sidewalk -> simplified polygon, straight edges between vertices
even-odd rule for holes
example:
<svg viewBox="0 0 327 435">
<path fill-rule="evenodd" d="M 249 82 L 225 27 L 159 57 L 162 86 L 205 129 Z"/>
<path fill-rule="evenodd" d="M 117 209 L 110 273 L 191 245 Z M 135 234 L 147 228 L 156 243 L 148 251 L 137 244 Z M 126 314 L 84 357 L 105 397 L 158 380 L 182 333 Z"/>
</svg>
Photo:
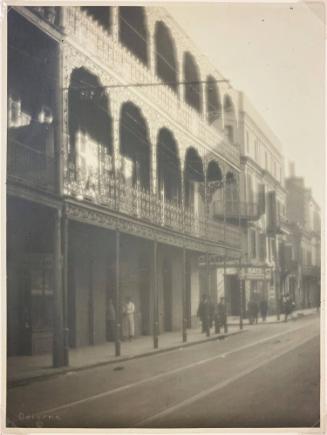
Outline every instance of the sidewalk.
<svg viewBox="0 0 327 435">
<path fill-rule="evenodd" d="M 35 380 L 42 379 L 60 374 L 81 370 L 102 365 L 118 363 L 131 359 L 163 352 L 188 346 L 197 344 L 208 341 L 221 339 L 245 331 L 239 329 L 239 325 L 231 325 L 228 329 L 228 333 L 212 334 L 208 337 L 200 331 L 200 327 L 196 329 L 187 330 L 187 342 L 183 344 L 181 331 L 175 332 L 169 332 L 159 335 L 159 349 L 154 349 L 152 336 L 144 336 L 138 337 L 131 341 L 121 341 L 121 357 L 115 357 L 115 343 L 109 342 L 99 345 L 83 347 L 69 350 L 69 367 L 55 368 L 52 367 L 52 354 L 25 356 L 16 356 L 7 358 L 7 371 L 8 387 L 19 385 Z"/>
<path fill-rule="evenodd" d="M 244 329 L 239 330 L 239 317 L 228 317 L 228 333 L 214 334 L 208 337 L 201 333 L 200 328 L 187 330 L 187 342 L 183 344 L 181 331 L 164 333 L 159 336 L 159 348 L 154 350 L 152 336 L 142 336 L 137 338 L 132 341 L 123 341 L 121 344 L 121 357 L 115 357 L 115 347 L 114 343 L 110 342 L 99 345 L 83 347 L 69 350 L 69 367 L 55 368 L 52 367 L 52 354 L 25 356 L 8 357 L 7 366 L 8 388 L 53 376 L 107 364 L 116 364 L 131 359 L 150 355 L 201 343 L 211 340 L 217 340 L 246 331 L 249 326 L 248 319 L 243 319 Z M 279 323 L 276 319 L 276 315 L 272 316 L 268 316 L 266 322 L 259 321 L 260 324 L 282 323 L 285 316 L 281 315 Z M 316 309 L 309 309 L 305 310 L 300 310 L 296 312 L 296 318 L 316 313 Z"/>
<path fill-rule="evenodd" d="M 317 312 L 316 308 L 310 308 L 308 309 L 302 309 L 296 310 L 293 314 L 293 318 L 290 314 L 288 318 L 289 321 L 294 320 L 295 320 L 304 316 L 313 314 L 317 313 Z M 267 316 L 266 320 L 264 323 L 262 320 L 259 312 L 258 323 L 259 324 L 263 324 L 282 323 L 284 320 L 284 314 L 280 313 L 280 320 L 277 320 L 277 316 L 276 314 Z M 235 325 L 239 325 L 239 317 L 237 316 L 229 316 L 228 319 L 228 325 L 233 326 Z M 248 326 L 249 322 L 247 318 L 246 317 L 243 321 L 243 326 Z"/>
</svg>

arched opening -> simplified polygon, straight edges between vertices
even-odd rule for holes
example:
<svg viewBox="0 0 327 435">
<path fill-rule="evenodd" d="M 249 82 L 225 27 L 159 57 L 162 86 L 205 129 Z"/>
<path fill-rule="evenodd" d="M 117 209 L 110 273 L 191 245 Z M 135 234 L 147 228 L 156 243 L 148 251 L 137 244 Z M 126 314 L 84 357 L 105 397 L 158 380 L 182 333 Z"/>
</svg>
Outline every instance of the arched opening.
<svg viewBox="0 0 327 435">
<path fill-rule="evenodd" d="M 232 100 L 230 96 L 229 95 L 225 95 L 224 100 L 224 128 L 225 134 L 229 141 L 233 144 L 235 142 L 236 136 L 235 138 L 236 132 L 236 118 L 234 105 Z"/>
<path fill-rule="evenodd" d="M 184 69 L 185 93 L 185 101 L 193 108 L 200 113 L 202 112 L 202 85 L 200 81 L 200 74 L 198 66 L 192 54 L 188 52 L 184 52 L 184 61 L 183 65 Z"/>
<path fill-rule="evenodd" d="M 180 161 L 178 155 L 178 147 L 173 135 L 168 129 L 164 128 L 160 130 L 158 137 L 157 155 L 158 190 L 161 194 L 163 191 L 164 198 L 172 201 L 181 202 L 181 172 Z"/>
<path fill-rule="evenodd" d="M 51 38 L 12 9 L 8 13 L 8 120 L 8 172 L 19 175 L 39 184 L 42 178 L 40 172 L 44 173 L 46 182 L 54 182 L 50 175 L 54 168 L 47 167 L 50 161 L 47 157 L 53 158 L 55 151 L 55 141 L 54 132 L 57 124 L 56 119 L 56 98 L 58 74 L 56 61 L 59 51 L 58 44 Z"/>
<path fill-rule="evenodd" d="M 148 130 L 146 121 L 143 116 L 140 109 L 131 102 L 123 103 L 120 116 L 120 152 L 123 157 L 124 155 L 122 167 L 126 181 L 127 179 L 134 185 L 139 184 L 143 188 L 149 190 L 150 186 L 150 142 L 148 136 Z"/>
<path fill-rule="evenodd" d="M 109 167 L 108 161 L 112 152 L 112 121 L 109 110 L 109 103 L 107 95 L 98 78 L 83 67 L 82 68 L 74 69 L 71 76 L 68 94 L 68 117 L 69 121 L 70 155 L 71 160 L 76 166 L 76 173 L 80 179 L 84 179 L 86 187 L 95 186 L 97 183 L 94 177 L 98 177 L 103 181 L 105 173 Z"/>
<path fill-rule="evenodd" d="M 209 216 L 211 217 L 216 214 L 223 214 L 223 175 L 218 163 L 214 160 L 211 160 L 208 165 L 207 170 L 207 201 L 209 212 Z"/>
<path fill-rule="evenodd" d="M 172 89 L 177 93 L 178 91 L 177 79 L 178 77 L 178 70 L 176 54 L 176 48 L 175 43 L 171 35 L 169 28 L 161 21 L 156 23 L 155 34 L 156 62 L 156 72 L 159 77 Z"/>
<path fill-rule="evenodd" d="M 101 26 L 108 32 L 112 31 L 111 30 L 111 22 L 112 24 L 111 16 L 111 7 L 105 6 L 81 6 L 81 10 L 85 11 L 90 17 L 91 17 Z"/>
<path fill-rule="evenodd" d="M 140 61 L 146 65 L 148 65 L 148 31 L 146 21 L 145 11 L 143 7 L 135 6 L 126 6 L 124 7 L 119 7 L 119 36 L 120 42 L 134 54 Z"/>
<path fill-rule="evenodd" d="M 201 158 L 198 153 L 195 149 L 191 147 L 187 151 L 185 159 L 184 178 L 184 190 L 185 206 L 193 211 L 199 215 L 203 215 L 204 211 L 204 177 L 203 166 Z"/>
<path fill-rule="evenodd" d="M 215 78 L 210 75 L 207 78 L 206 85 L 207 115 L 207 119 L 209 124 L 214 124 L 221 119 L 221 113 L 222 109 L 219 91 Z"/>
</svg>

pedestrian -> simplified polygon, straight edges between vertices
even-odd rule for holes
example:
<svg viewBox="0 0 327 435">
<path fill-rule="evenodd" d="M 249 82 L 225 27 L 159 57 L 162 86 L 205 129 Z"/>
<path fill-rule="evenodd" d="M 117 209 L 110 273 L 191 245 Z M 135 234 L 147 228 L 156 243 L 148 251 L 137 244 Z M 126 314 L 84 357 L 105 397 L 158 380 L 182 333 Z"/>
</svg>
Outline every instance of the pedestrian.
<svg viewBox="0 0 327 435">
<path fill-rule="evenodd" d="M 257 301 L 255 300 L 253 300 L 253 313 L 254 323 L 257 324 L 258 322 L 259 307 Z"/>
<path fill-rule="evenodd" d="M 106 335 L 107 341 L 114 341 L 115 339 L 115 330 L 116 314 L 115 309 L 112 298 L 109 298 L 108 300 L 106 314 Z"/>
<path fill-rule="evenodd" d="M 224 332 L 227 332 L 227 315 L 225 302 L 224 297 L 221 297 L 219 303 L 217 304 L 215 316 L 215 334 L 220 333 L 220 328 L 224 326 Z"/>
<path fill-rule="evenodd" d="M 263 322 L 267 321 L 266 320 L 268 309 L 268 303 L 266 299 L 264 297 L 260 302 L 260 311 L 261 317 Z"/>
<path fill-rule="evenodd" d="M 254 322 L 258 323 L 258 305 L 254 300 L 252 297 L 249 301 L 248 306 L 248 313 L 249 321 L 250 325 L 253 325 Z"/>
<path fill-rule="evenodd" d="M 135 334 L 135 321 L 134 317 L 135 311 L 135 306 L 130 297 L 127 297 L 125 303 L 123 307 L 123 328 L 125 331 L 124 336 L 130 340 L 131 341 Z"/>
<path fill-rule="evenodd" d="M 290 298 L 288 294 L 286 294 L 283 299 L 284 316 L 284 321 L 287 322 L 288 320 L 288 316 L 290 315 L 292 308 L 292 303 Z"/>
<path fill-rule="evenodd" d="M 211 313 L 211 309 L 208 297 L 205 295 L 203 295 L 200 301 L 197 313 L 202 325 L 202 332 L 209 336 L 210 334 Z"/>
</svg>

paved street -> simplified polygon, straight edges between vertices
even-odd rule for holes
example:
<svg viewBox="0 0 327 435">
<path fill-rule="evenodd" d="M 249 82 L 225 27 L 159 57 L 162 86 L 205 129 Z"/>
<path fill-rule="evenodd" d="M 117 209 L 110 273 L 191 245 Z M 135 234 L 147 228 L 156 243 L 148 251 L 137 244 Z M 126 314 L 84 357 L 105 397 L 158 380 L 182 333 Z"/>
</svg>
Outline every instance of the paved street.
<svg viewBox="0 0 327 435">
<path fill-rule="evenodd" d="M 8 393 L 8 424 L 20 426 L 75 427 L 280 427 L 291 426 L 306 427 L 319 424 L 319 317 L 314 315 L 284 324 L 255 325 L 246 332 L 221 340 L 206 343 L 147 357 L 72 373 L 10 389 Z"/>
</svg>

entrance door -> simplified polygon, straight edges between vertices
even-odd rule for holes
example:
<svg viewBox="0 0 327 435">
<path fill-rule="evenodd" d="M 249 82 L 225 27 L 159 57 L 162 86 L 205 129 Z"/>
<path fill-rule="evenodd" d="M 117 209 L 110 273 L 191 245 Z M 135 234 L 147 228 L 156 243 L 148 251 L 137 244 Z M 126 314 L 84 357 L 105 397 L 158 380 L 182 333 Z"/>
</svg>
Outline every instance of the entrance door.
<svg viewBox="0 0 327 435">
<path fill-rule="evenodd" d="M 239 316 L 240 314 L 240 285 L 238 277 L 235 275 L 233 275 L 228 277 L 229 281 L 230 296 L 231 308 L 231 315 L 234 316 Z"/>
<path fill-rule="evenodd" d="M 164 323 L 163 321 L 165 331 L 172 331 L 172 271 L 171 262 L 166 258 L 163 265 L 163 303 L 164 319 Z"/>
</svg>

